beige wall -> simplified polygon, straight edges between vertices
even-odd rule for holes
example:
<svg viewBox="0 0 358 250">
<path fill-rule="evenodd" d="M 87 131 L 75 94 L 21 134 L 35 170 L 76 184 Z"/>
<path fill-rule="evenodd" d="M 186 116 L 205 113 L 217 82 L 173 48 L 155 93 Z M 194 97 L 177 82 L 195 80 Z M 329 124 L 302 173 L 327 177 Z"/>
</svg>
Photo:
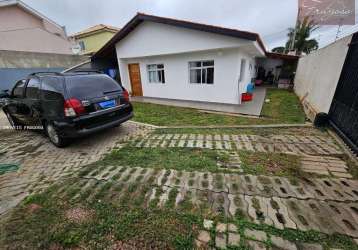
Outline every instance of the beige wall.
<svg viewBox="0 0 358 250">
<path fill-rule="evenodd" d="M 295 92 L 300 98 L 307 114 L 312 121 L 315 118 L 316 114 L 321 112 L 328 113 L 333 99 L 349 47 L 348 46 L 352 38 L 352 34 L 328 46 L 301 58 L 299 61 L 295 79 Z"/>
<path fill-rule="evenodd" d="M 0 8 L 0 31 L 17 30 L 22 29 L 35 28 L 39 28 L 43 26 L 41 20 L 29 14 L 20 8 L 15 6 L 10 6 L 8 7 L 4 7 Z"/>
<path fill-rule="evenodd" d="M 0 7 L 0 50 L 28 51 L 31 52 L 56 53 L 61 54 L 72 54 L 71 45 L 70 41 L 67 38 L 63 29 L 52 23 L 46 20 L 43 20 L 31 14 L 17 6 Z"/>
</svg>

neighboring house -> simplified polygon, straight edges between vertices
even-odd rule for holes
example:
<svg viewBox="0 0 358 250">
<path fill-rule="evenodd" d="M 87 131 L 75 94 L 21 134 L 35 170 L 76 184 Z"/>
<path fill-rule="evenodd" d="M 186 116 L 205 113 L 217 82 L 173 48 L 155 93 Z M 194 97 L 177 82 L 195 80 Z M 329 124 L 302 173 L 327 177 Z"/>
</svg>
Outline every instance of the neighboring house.
<svg viewBox="0 0 358 250">
<path fill-rule="evenodd" d="M 66 34 L 65 28 L 59 25 L 32 8 L 18 0 L 6 0 L 4 1 L 0 1 L 0 50 L 34 52 L 48 53 L 65 54 L 72 54 L 72 46 Z"/>
<path fill-rule="evenodd" d="M 107 25 L 100 24 L 95 26 L 94 26 L 80 32 L 74 34 L 70 37 L 80 46 L 81 50 L 81 54 L 92 54 L 96 52 L 106 44 L 119 30 L 119 28 Z"/>
<path fill-rule="evenodd" d="M 110 59 L 117 57 L 122 84 L 135 96 L 140 96 L 171 99 L 236 104 L 241 104 L 241 94 L 246 92 L 248 85 L 255 76 L 256 57 L 265 57 L 265 48 L 258 34 L 254 33 L 178 20 L 143 14 L 139 13 L 100 50 L 91 59 L 98 60 L 105 58 Z"/>
</svg>

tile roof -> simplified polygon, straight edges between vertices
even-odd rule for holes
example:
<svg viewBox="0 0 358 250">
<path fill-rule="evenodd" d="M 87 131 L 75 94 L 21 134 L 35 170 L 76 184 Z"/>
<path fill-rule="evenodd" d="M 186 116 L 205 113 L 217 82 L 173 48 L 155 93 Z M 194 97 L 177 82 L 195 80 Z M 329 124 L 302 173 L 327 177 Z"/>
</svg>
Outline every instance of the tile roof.
<svg viewBox="0 0 358 250">
<path fill-rule="evenodd" d="M 86 29 L 82 31 L 76 33 L 70 36 L 73 37 L 77 37 L 92 33 L 101 30 L 106 30 L 111 31 L 115 33 L 116 33 L 121 29 L 113 26 L 101 24 L 99 24 L 94 26 L 93 26 Z"/>
</svg>

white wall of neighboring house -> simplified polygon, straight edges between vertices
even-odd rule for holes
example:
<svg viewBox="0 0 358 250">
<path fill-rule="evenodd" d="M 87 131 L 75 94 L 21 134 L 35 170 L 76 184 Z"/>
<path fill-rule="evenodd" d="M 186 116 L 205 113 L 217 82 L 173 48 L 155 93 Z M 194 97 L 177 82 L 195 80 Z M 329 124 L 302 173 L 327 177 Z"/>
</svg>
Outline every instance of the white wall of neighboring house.
<svg viewBox="0 0 358 250">
<path fill-rule="evenodd" d="M 127 89 L 131 90 L 131 86 L 129 78 L 128 64 L 133 63 L 140 63 L 141 78 L 143 93 L 144 97 L 151 97 L 184 100 L 189 100 L 235 104 L 241 104 L 241 93 L 246 92 L 247 87 L 255 73 L 255 56 L 263 56 L 262 52 L 257 47 L 256 43 L 251 41 L 182 28 L 161 24 L 149 22 L 144 22 L 121 41 L 116 44 L 116 49 L 122 83 Z M 193 84 L 189 83 L 189 61 L 214 60 L 214 84 Z M 166 82 L 163 84 L 149 83 L 148 80 L 147 64 L 164 64 Z M 239 84 L 241 59 L 246 59 L 245 72 L 241 82 Z"/>
<path fill-rule="evenodd" d="M 295 92 L 300 97 L 308 117 L 313 120 L 316 114 L 321 112 L 328 113 L 333 99 L 349 47 L 348 46 L 353 36 L 351 35 L 337 41 L 337 42 L 301 58 L 299 61 L 295 79 Z"/>
</svg>

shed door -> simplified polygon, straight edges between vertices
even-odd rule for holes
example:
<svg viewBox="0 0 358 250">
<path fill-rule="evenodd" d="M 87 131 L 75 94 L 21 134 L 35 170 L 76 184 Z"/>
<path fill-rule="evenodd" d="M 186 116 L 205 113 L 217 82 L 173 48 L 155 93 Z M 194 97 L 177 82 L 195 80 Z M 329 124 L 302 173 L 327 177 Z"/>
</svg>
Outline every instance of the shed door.
<svg viewBox="0 0 358 250">
<path fill-rule="evenodd" d="M 334 98 L 332 102 L 331 108 L 329 113 L 331 122 L 338 131 L 355 152 L 358 153 L 358 32 L 353 37 L 348 52 L 337 87 Z"/>
<path fill-rule="evenodd" d="M 131 83 L 132 93 L 133 96 L 143 96 L 142 85 L 141 83 L 140 70 L 139 64 L 129 64 L 128 66 L 129 70 L 129 74 Z"/>
</svg>

